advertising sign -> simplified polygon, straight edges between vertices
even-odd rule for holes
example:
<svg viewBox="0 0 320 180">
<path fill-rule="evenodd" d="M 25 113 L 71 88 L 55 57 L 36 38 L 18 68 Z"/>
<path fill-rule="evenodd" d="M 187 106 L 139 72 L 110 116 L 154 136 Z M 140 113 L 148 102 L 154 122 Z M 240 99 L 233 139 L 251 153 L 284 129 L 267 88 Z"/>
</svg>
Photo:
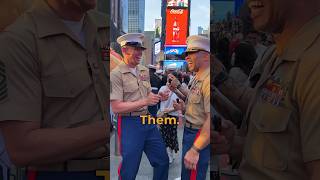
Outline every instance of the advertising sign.
<svg viewBox="0 0 320 180">
<path fill-rule="evenodd" d="M 167 0 L 167 7 L 188 7 L 188 0 Z"/>
<path fill-rule="evenodd" d="M 187 67 L 187 64 L 185 60 L 165 60 L 164 59 L 163 64 L 164 69 L 167 69 L 167 66 L 171 64 L 175 64 L 174 65 L 177 69 L 178 70 L 186 71 Z"/>
<path fill-rule="evenodd" d="M 161 48 L 161 42 L 160 41 L 156 43 L 155 42 L 154 49 L 154 53 L 156 56 L 159 52 L 160 54 Z"/>
<path fill-rule="evenodd" d="M 186 47 L 174 47 L 170 46 L 172 47 L 168 46 L 170 47 L 165 47 L 165 54 L 180 55 L 186 50 Z"/>
<path fill-rule="evenodd" d="M 165 45 L 186 45 L 186 41 L 188 29 L 188 10 L 186 9 L 168 9 L 167 7 L 166 14 L 166 36 Z"/>
</svg>

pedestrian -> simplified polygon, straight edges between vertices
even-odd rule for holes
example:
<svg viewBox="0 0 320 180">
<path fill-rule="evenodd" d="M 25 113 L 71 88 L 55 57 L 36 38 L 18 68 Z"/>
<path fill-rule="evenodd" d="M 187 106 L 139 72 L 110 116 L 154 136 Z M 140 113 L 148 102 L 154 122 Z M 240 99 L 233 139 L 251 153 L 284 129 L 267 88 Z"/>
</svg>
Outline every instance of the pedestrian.
<svg viewBox="0 0 320 180">
<path fill-rule="evenodd" d="M 108 44 L 107 38 L 108 25 L 105 16 L 90 10 L 95 8 L 97 2 L 85 0 L 67 1 L 49 0 L 47 1 L 37 1 L 34 6 L 5 29 L 0 35 L 0 127 L 11 162 L 17 167 L 26 167 L 28 175 L 34 179 L 39 180 L 57 179 L 61 180 L 70 179 L 100 180 L 105 178 L 96 176 L 96 170 L 109 170 L 109 149 L 107 145 L 109 138 L 109 131 L 110 123 L 107 117 L 108 90 L 106 73 L 103 63 L 102 52 Z"/>
<path fill-rule="evenodd" d="M 175 158 L 173 154 L 178 153 L 179 149 L 178 137 L 177 132 L 178 124 L 163 124 L 161 125 L 160 126 L 160 131 L 166 145 L 169 158 L 169 163 L 172 163 Z M 166 101 L 162 101 L 160 104 L 160 108 L 158 112 L 159 112 L 157 118 L 161 113 L 161 116 L 166 117 L 175 118 L 177 121 L 179 118 L 179 112 L 175 110 L 172 103 L 178 99 L 178 97 L 174 92 L 169 89 L 168 84 L 166 86 L 162 86 L 159 91 L 160 92 L 166 93 L 168 92 L 169 93 L 168 98 Z M 174 72 L 171 74 L 177 77 L 177 73 Z"/>
<path fill-rule="evenodd" d="M 169 96 L 161 93 L 155 94 L 151 92 L 150 78 L 148 69 L 140 64 L 142 53 L 146 48 L 142 45 L 144 35 L 140 33 L 128 33 L 117 38 L 117 41 L 121 46 L 123 57 L 123 63 L 119 64 L 110 74 L 111 90 L 110 99 L 113 112 L 117 114 L 118 118 L 118 133 L 120 141 L 120 149 L 122 158 L 122 162 L 119 167 L 119 179 L 128 180 L 134 180 L 138 171 L 143 151 L 145 152 L 154 170 L 153 179 L 156 180 L 164 180 L 168 179 L 168 174 L 169 162 L 164 143 L 156 124 L 147 124 L 142 122 L 142 116 L 146 116 L 149 115 L 147 108 L 148 106 L 157 104 L 161 100 L 166 100 Z"/>
</svg>

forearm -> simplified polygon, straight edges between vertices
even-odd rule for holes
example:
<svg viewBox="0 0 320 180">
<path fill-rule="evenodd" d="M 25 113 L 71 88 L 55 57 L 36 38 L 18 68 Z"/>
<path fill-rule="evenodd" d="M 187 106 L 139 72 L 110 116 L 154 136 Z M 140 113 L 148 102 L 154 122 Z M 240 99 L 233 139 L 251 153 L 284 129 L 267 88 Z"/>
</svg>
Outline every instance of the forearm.
<svg viewBox="0 0 320 180">
<path fill-rule="evenodd" d="M 145 99 L 142 99 L 137 101 L 131 102 L 124 102 L 120 101 L 116 102 L 111 102 L 112 107 L 112 111 L 115 113 L 124 113 L 136 111 L 147 105 Z"/>
<path fill-rule="evenodd" d="M 200 131 L 200 133 L 198 137 L 195 141 L 193 145 L 198 149 L 202 150 L 203 149 L 208 145 L 210 144 L 210 117 L 211 116 L 207 115 L 205 122 L 202 127 Z"/>
<path fill-rule="evenodd" d="M 178 97 L 184 101 L 186 100 L 186 96 L 183 94 L 182 94 L 177 88 L 174 92 Z"/>
<path fill-rule="evenodd" d="M 189 90 L 186 86 L 180 86 L 178 90 L 180 91 L 183 96 L 187 97 L 190 91 Z"/>
<path fill-rule="evenodd" d="M 223 94 L 236 105 L 240 108 L 242 112 L 246 112 L 246 110 L 250 101 L 252 96 L 253 96 L 254 90 L 251 88 L 242 83 L 242 84 L 239 83 L 235 81 L 231 78 L 228 78 L 225 82 L 221 84 L 218 88 L 222 93 Z"/>
<path fill-rule="evenodd" d="M 86 153 L 94 150 L 99 147 L 106 145 L 108 138 L 106 126 L 104 120 L 100 122 L 96 122 L 92 124 L 80 127 L 74 128 L 69 128 L 35 129 L 30 131 L 23 135 L 19 136 L 19 138 L 15 138 L 14 143 L 7 144 L 8 151 L 13 162 L 18 166 L 34 166 L 38 165 L 62 162 L 74 158 L 76 158 Z"/>
</svg>

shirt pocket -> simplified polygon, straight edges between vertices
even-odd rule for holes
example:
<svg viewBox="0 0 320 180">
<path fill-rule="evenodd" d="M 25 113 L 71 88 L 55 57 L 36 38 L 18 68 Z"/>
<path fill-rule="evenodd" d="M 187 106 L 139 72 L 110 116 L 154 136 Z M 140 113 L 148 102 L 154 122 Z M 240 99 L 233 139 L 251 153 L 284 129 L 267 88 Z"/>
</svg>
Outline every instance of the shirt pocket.
<svg viewBox="0 0 320 180">
<path fill-rule="evenodd" d="M 144 93 L 144 97 L 145 95 L 146 97 L 151 89 L 151 86 L 149 82 L 147 81 L 143 81 L 141 82 L 142 86 L 142 92 Z"/>
<path fill-rule="evenodd" d="M 199 104 L 201 100 L 201 96 L 196 94 L 191 94 L 189 97 L 189 102 L 195 104 Z"/>
<path fill-rule="evenodd" d="M 291 115 L 292 111 L 288 108 L 277 106 L 267 103 L 260 103 L 252 110 L 255 111 L 251 117 L 253 124 L 257 131 L 257 137 L 256 141 L 260 141 L 263 145 L 261 161 L 263 166 L 270 169 L 282 171 L 287 169 L 288 165 L 289 154 L 291 146 L 291 137 L 288 129 Z M 250 148 L 255 148 L 254 146 Z"/>
<path fill-rule="evenodd" d="M 138 87 L 137 79 L 136 79 L 133 77 L 127 76 L 123 76 L 123 89 L 124 93 L 132 93 L 138 91 L 139 85 Z"/>
</svg>

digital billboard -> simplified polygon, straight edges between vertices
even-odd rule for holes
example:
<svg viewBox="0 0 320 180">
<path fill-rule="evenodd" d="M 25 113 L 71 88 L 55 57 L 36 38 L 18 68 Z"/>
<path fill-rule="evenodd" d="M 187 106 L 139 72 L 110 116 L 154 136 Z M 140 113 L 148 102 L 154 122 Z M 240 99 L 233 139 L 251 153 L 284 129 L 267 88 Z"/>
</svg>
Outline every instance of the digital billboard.
<svg viewBox="0 0 320 180">
<path fill-rule="evenodd" d="M 167 0 L 167 7 L 188 7 L 188 0 Z"/>
<path fill-rule="evenodd" d="M 165 47 L 165 54 L 177 55 L 181 55 L 184 51 L 185 53 L 186 47 L 180 47 L 168 46 L 170 47 Z"/>
<path fill-rule="evenodd" d="M 186 9 L 168 9 L 167 7 L 166 14 L 166 34 L 165 45 L 186 45 L 186 41 L 188 29 L 188 10 Z"/>
<path fill-rule="evenodd" d="M 161 49 L 161 42 L 160 41 L 156 43 L 155 42 L 154 49 L 154 54 L 156 55 L 160 53 Z"/>
<path fill-rule="evenodd" d="M 164 60 L 163 63 L 163 69 L 167 69 L 167 66 L 171 64 L 174 64 L 177 68 L 177 70 L 186 71 L 187 69 L 187 62 L 184 60 Z"/>
</svg>

